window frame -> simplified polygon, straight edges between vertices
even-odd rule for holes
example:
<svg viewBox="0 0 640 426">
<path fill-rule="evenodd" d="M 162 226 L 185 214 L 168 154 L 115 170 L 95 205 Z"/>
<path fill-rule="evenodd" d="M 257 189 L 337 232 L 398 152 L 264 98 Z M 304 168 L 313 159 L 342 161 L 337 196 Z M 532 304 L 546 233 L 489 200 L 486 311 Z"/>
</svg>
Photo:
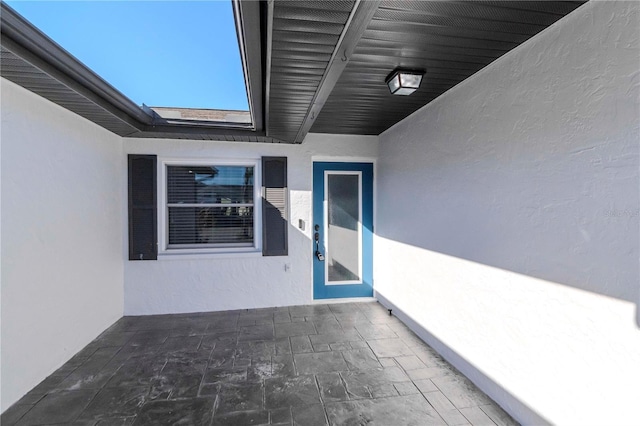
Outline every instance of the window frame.
<svg viewBox="0 0 640 426">
<path fill-rule="evenodd" d="M 158 158 L 159 166 L 157 170 L 159 183 L 158 188 L 158 256 L 173 256 L 234 253 L 259 253 L 262 249 L 262 174 L 260 158 L 233 159 L 217 158 Z M 253 215 L 253 233 L 254 237 L 252 246 L 238 246 L 233 244 L 210 247 L 196 247 L 192 246 L 184 247 L 169 247 L 168 198 L 168 166 L 241 166 L 254 168 Z"/>
</svg>

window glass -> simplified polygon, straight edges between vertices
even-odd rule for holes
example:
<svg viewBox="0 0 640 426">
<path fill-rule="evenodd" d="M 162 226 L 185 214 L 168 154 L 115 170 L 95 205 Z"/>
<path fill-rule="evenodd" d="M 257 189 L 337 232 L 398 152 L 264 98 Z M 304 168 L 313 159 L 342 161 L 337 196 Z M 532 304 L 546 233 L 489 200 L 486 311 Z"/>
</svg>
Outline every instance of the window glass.
<svg viewBox="0 0 640 426">
<path fill-rule="evenodd" d="M 168 248 L 236 246 L 252 246 L 254 242 L 254 166 L 204 165 L 167 165 L 167 198 Z"/>
</svg>

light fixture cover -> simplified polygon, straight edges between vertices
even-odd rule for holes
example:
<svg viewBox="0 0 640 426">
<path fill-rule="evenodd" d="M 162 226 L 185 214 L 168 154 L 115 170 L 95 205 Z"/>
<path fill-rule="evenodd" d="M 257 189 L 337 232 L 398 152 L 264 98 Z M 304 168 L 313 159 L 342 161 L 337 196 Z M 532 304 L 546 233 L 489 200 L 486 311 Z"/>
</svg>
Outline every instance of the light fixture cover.
<svg viewBox="0 0 640 426">
<path fill-rule="evenodd" d="M 385 81 L 388 86 L 391 93 L 395 95 L 409 95 L 414 92 L 419 88 L 424 72 L 425 71 L 407 70 L 397 69 L 390 74 Z"/>
</svg>

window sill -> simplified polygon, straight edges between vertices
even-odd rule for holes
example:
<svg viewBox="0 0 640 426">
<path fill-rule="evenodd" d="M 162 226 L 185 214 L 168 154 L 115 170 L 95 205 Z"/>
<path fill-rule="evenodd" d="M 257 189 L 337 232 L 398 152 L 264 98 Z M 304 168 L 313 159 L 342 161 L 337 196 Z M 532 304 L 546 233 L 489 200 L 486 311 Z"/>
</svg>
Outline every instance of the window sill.
<svg viewBox="0 0 640 426">
<path fill-rule="evenodd" d="M 240 258 L 251 258 L 262 257 L 262 251 L 253 250 L 249 251 L 231 251 L 209 252 L 195 252 L 191 251 L 183 252 L 175 251 L 177 252 L 166 252 L 158 253 L 158 260 L 204 260 Z"/>
</svg>

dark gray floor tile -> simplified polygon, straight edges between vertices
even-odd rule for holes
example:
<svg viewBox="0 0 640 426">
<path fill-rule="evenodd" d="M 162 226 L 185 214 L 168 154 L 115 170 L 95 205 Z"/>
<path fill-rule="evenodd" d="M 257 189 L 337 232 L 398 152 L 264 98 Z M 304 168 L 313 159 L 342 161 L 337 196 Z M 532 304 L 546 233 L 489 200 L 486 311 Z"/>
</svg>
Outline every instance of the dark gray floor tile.
<svg viewBox="0 0 640 426">
<path fill-rule="evenodd" d="M 371 340 L 367 342 L 377 357 L 397 357 L 409 355 L 413 355 L 413 353 L 409 347 L 400 339 L 396 338 L 397 339 L 381 339 Z"/>
<path fill-rule="evenodd" d="M 428 367 L 434 367 L 443 366 L 448 364 L 443 358 L 432 349 L 425 345 L 418 347 L 411 347 L 412 350 L 419 359 Z"/>
<path fill-rule="evenodd" d="M 168 330 L 151 330 L 149 331 L 140 331 L 135 334 L 127 343 L 127 345 L 136 346 L 161 345 L 165 342 L 168 337 Z"/>
<path fill-rule="evenodd" d="M 297 322 L 295 323 L 283 323 L 275 325 L 275 336 L 278 338 L 306 335 L 316 334 L 316 330 L 312 322 Z"/>
<path fill-rule="evenodd" d="M 290 426 L 292 421 L 291 409 L 287 407 L 288 408 L 274 409 L 269 411 L 270 415 L 270 420 L 272 425 L 286 425 Z"/>
<path fill-rule="evenodd" d="M 321 397 L 323 402 L 338 401 L 344 401 L 349 399 L 344 383 L 339 373 L 325 373 L 316 375 Z"/>
<path fill-rule="evenodd" d="M 379 358 L 379 361 L 383 367 L 394 367 L 398 366 L 394 358 Z"/>
<path fill-rule="evenodd" d="M 243 327 L 239 327 L 238 340 L 239 342 L 244 341 L 255 341 L 274 340 L 274 328 L 272 324 L 265 324 L 263 325 L 259 325 Z"/>
<path fill-rule="evenodd" d="M 315 352 L 327 352 L 331 351 L 331 348 L 329 344 L 323 343 L 315 343 L 317 344 L 313 344 L 314 353 Z"/>
<path fill-rule="evenodd" d="M 449 366 L 443 367 L 432 367 L 407 370 L 407 373 L 412 380 L 431 379 L 438 377 L 448 376 L 454 374 L 453 370 Z"/>
<path fill-rule="evenodd" d="M 416 335 L 412 332 L 407 329 L 402 331 L 394 330 L 398 336 L 400 338 L 410 347 L 414 347 L 421 348 L 426 346 L 425 342 L 423 341 Z"/>
<path fill-rule="evenodd" d="M 473 407 L 462 408 L 459 410 L 470 423 L 475 426 L 496 426 L 495 424 L 480 407 L 475 406 Z"/>
<path fill-rule="evenodd" d="M 348 313 L 355 312 L 359 312 L 359 303 L 337 303 L 335 304 L 330 304 L 329 307 L 331 311 L 335 314 Z"/>
<path fill-rule="evenodd" d="M 220 368 L 215 368 L 207 370 L 204 376 L 203 383 L 226 383 L 243 381 L 247 380 L 247 367 L 222 367 Z"/>
<path fill-rule="evenodd" d="M 210 334 L 204 335 L 201 340 L 200 349 L 207 349 L 211 350 L 220 348 L 224 347 L 228 347 L 236 344 L 237 340 L 237 333 L 234 329 L 233 331 L 217 332 Z"/>
<path fill-rule="evenodd" d="M 472 424 L 463 416 L 461 412 L 456 409 L 456 410 L 444 412 L 438 412 L 443 419 L 444 419 L 448 426 L 468 426 Z"/>
<path fill-rule="evenodd" d="M 291 354 L 292 350 L 289 338 L 284 338 L 280 339 L 275 340 L 275 348 L 276 350 L 275 355 L 280 355 Z"/>
<path fill-rule="evenodd" d="M 496 404 L 494 403 L 492 404 L 479 406 L 491 419 L 497 426 L 516 426 L 519 424 L 511 418 L 512 417 Z"/>
<path fill-rule="evenodd" d="M 219 392 L 222 385 L 220 383 L 216 383 L 206 384 L 202 383 L 200 388 L 198 396 L 203 397 L 215 397 Z"/>
<path fill-rule="evenodd" d="M 446 376 L 431 378 L 432 381 L 440 390 L 458 409 L 482 405 L 489 405 L 494 403 L 470 381 L 466 377 L 458 375 L 448 375 Z"/>
<path fill-rule="evenodd" d="M 141 385 L 149 385 L 162 369 L 166 362 L 166 358 L 158 358 L 153 355 L 143 355 L 132 357 L 125 361 L 106 384 L 107 387 L 131 387 Z"/>
<path fill-rule="evenodd" d="M 283 323 L 287 323 L 291 322 L 291 317 L 288 311 L 283 311 L 275 313 L 273 319 L 275 324 Z"/>
<path fill-rule="evenodd" d="M 103 418 L 118 416 L 126 417 L 135 415 L 140 409 L 144 403 L 148 401 L 149 393 L 149 388 L 144 386 L 142 387 L 116 388 L 105 388 L 100 391 L 84 410 L 80 416 L 80 419 L 89 420 L 87 419 L 97 420 Z"/>
<path fill-rule="evenodd" d="M 272 377 L 273 373 L 272 364 L 271 358 L 262 358 L 260 359 L 256 359 L 252 361 L 251 365 L 247 367 L 247 382 L 259 382 L 265 379 Z"/>
<path fill-rule="evenodd" d="M 236 383 L 232 384 L 222 384 L 218 396 L 216 415 L 219 413 L 227 413 L 240 411 L 257 410 L 263 409 L 263 394 L 264 390 L 261 383 Z"/>
<path fill-rule="evenodd" d="M 275 377 L 281 376 L 284 377 L 292 377 L 296 376 L 295 371 L 293 356 L 291 355 L 272 356 L 272 376 Z"/>
<path fill-rule="evenodd" d="M 412 395 L 372 400 L 363 400 L 325 404 L 330 425 L 349 426 L 357 426 L 365 424 L 378 425 L 397 425 L 410 426 L 439 425 L 446 426 L 446 424 L 421 395 Z"/>
<path fill-rule="evenodd" d="M 244 358 L 236 356 L 233 360 L 233 366 L 236 367 L 247 367 L 251 365 L 251 358 Z"/>
<path fill-rule="evenodd" d="M 295 317 L 301 317 L 323 315 L 332 314 L 332 312 L 329 307 L 329 306 L 325 304 L 319 305 L 311 305 L 293 306 L 289 307 L 289 312 L 292 318 Z"/>
<path fill-rule="evenodd" d="M 129 332 L 110 332 L 106 331 L 101 335 L 95 341 L 99 347 L 103 347 L 122 346 L 126 344 L 135 334 L 133 331 Z"/>
<path fill-rule="evenodd" d="M 386 391 L 380 388 L 386 385 L 391 385 L 398 383 L 409 382 L 410 380 L 399 367 L 391 367 L 373 370 L 353 371 L 340 373 L 346 385 L 348 391 L 360 397 L 366 397 L 366 393 L 362 392 L 364 387 L 373 393 L 374 388 L 379 395 Z M 385 390 L 391 392 L 390 388 Z"/>
<path fill-rule="evenodd" d="M 209 360 L 209 368 L 219 368 L 230 367 L 234 366 L 235 350 L 236 349 L 227 347 L 223 349 L 219 348 L 214 349 L 211 353 Z"/>
<path fill-rule="evenodd" d="M 250 341 L 246 342 L 239 342 L 236 348 L 236 357 L 246 358 L 253 359 L 266 359 L 276 354 L 276 346 L 274 341 Z"/>
<path fill-rule="evenodd" d="M 2 424 L 39 424 L 44 421 L 73 426 L 152 424 L 214 424 L 325 425 L 326 417 L 323 402 L 330 413 L 331 424 L 411 425 L 419 417 L 424 424 L 441 424 L 443 418 L 450 426 L 492 423 L 502 426 L 517 424 L 485 395 L 405 326 L 377 303 L 349 303 L 341 305 L 320 305 L 223 312 L 152 316 L 123 318 L 85 347 L 1 416 Z"/>
<path fill-rule="evenodd" d="M 135 416 L 120 417 L 111 417 L 98 420 L 95 426 L 131 426 L 135 420 Z"/>
<path fill-rule="evenodd" d="M 202 373 L 179 373 L 163 372 L 153 379 L 150 390 L 150 399 L 166 399 L 193 398 L 197 396 L 201 382 L 203 377 Z"/>
<path fill-rule="evenodd" d="M 326 334 L 318 335 L 313 335 L 309 336 L 310 340 L 313 345 L 320 344 L 329 344 L 342 342 L 357 341 L 362 340 L 362 339 L 355 329 L 351 331 L 345 331 L 337 333 Z"/>
<path fill-rule="evenodd" d="M 398 396 L 399 394 L 397 390 L 393 384 L 389 383 L 385 383 L 383 384 L 373 385 L 368 388 L 371 393 L 372 398 L 382 398 Z"/>
<path fill-rule="evenodd" d="M 202 337 L 200 336 L 178 336 L 176 337 L 168 337 L 162 346 L 161 350 L 168 352 L 194 352 L 199 348 Z"/>
<path fill-rule="evenodd" d="M 313 352 L 313 348 L 310 341 L 308 336 L 296 336 L 290 338 L 291 345 L 292 349 L 292 353 L 296 354 L 297 353 L 308 353 Z"/>
<path fill-rule="evenodd" d="M 425 393 L 424 395 L 427 400 L 437 411 L 441 413 L 443 412 L 456 410 L 456 408 L 447 398 L 443 393 L 439 391 Z"/>
<path fill-rule="evenodd" d="M 343 351 L 342 354 L 350 370 L 364 370 L 381 368 L 382 367 L 380 363 L 377 358 L 369 348 L 364 348 L 362 349 L 358 349 Z"/>
<path fill-rule="evenodd" d="M 227 331 L 232 331 L 237 329 L 238 325 L 238 317 L 230 317 L 228 318 L 219 318 L 211 320 L 208 325 L 206 330 L 206 334 L 219 333 Z"/>
<path fill-rule="evenodd" d="M 18 421 L 17 425 L 23 425 L 61 423 L 70 423 L 76 419 L 94 397 L 97 391 L 87 390 L 79 391 L 65 391 L 49 393 L 30 410 Z"/>
<path fill-rule="evenodd" d="M 369 350 L 369 347 L 366 341 L 349 341 L 349 344 L 352 349 L 357 349 L 368 348 Z"/>
<path fill-rule="evenodd" d="M 337 342 L 339 343 L 335 343 L 329 344 L 330 350 L 335 351 L 347 351 L 352 349 L 350 344 L 348 343 L 350 342 Z"/>
<path fill-rule="evenodd" d="M 192 398 L 194 399 L 162 401 L 154 401 L 144 404 L 133 425 L 205 425 L 210 423 L 213 415 L 213 409 L 214 401 L 207 398 Z"/>
<path fill-rule="evenodd" d="M 119 347 L 105 347 L 98 350 L 80 366 L 65 378 L 57 387 L 64 390 L 99 389 L 111 378 L 118 369 L 118 365 L 110 364 L 110 362 L 114 356 L 120 349 Z"/>
<path fill-rule="evenodd" d="M 340 371 L 344 371 L 348 370 L 347 364 L 340 352 L 320 352 L 322 353 L 299 354 L 295 354 L 294 357 L 295 362 L 298 373 L 303 375 L 308 374 L 318 374 L 326 372 Z"/>
<path fill-rule="evenodd" d="M 355 324 L 355 328 L 362 337 L 366 340 L 370 340 L 392 338 L 396 338 L 398 337 L 394 331 L 390 329 L 387 325 L 383 324 L 370 324 L 363 323 L 359 324 Z"/>
<path fill-rule="evenodd" d="M 22 405 L 14 404 L 2 413 L 0 417 L 0 425 L 13 425 L 29 411 L 34 405 Z"/>
<path fill-rule="evenodd" d="M 418 369 L 426 368 L 425 364 L 415 355 L 409 355 L 407 356 L 396 357 L 395 359 L 402 368 L 406 371 Z"/>
<path fill-rule="evenodd" d="M 300 376 L 293 378 L 274 378 L 265 380 L 265 400 L 266 408 L 271 409 L 284 408 L 298 406 L 302 405 L 317 404 L 321 402 L 314 376 L 309 375 L 307 376 Z"/>
<path fill-rule="evenodd" d="M 395 383 L 394 385 L 398 393 L 399 394 L 403 396 L 406 395 L 418 394 L 420 391 L 413 382 L 404 382 L 400 383 Z"/>
<path fill-rule="evenodd" d="M 336 313 L 335 316 L 340 325 L 344 327 L 347 326 L 353 327 L 359 323 L 370 323 L 366 316 L 362 312 L 358 311 L 354 311 L 352 312 L 346 312 Z"/>
<path fill-rule="evenodd" d="M 273 315 L 274 317 L 273 311 L 269 313 L 259 313 L 240 315 L 238 319 L 238 327 L 258 325 L 265 324 L 273 324 Z"/>
<path fill-rule="evenodd" d="M 244 425 L 248 426 L 259 425 L 269 425 L 269 412 L 265 410 L 260 410 L 258 411 L 244 411 L 218 415 L 219 414 L 214 415 L 212 426 L 235 426 Z"/>
<path fill-rule="evenodd" d="M 208 326 L 207 324 L 181 324 L 167 331 L 169 338 L 176 337 L 201 336 L 205 334 Z"/>
<path fill-rule="evenodd" d="M 422 379 L 420 380 L 414 380 L 413 382 L 418 389 L 424 394 L 425 393 L 431 392 L 438 391 L 438 389 L 433 382 L 429 379 Z"/>
<path fill-rule="evenodd" d="M 292 412 L 293 422 L 294 426 L 326 426 L 327 424 L 323 405 L 317 404 L 315 405 L 301 406 L 293 407 Z"/>
</svg>

